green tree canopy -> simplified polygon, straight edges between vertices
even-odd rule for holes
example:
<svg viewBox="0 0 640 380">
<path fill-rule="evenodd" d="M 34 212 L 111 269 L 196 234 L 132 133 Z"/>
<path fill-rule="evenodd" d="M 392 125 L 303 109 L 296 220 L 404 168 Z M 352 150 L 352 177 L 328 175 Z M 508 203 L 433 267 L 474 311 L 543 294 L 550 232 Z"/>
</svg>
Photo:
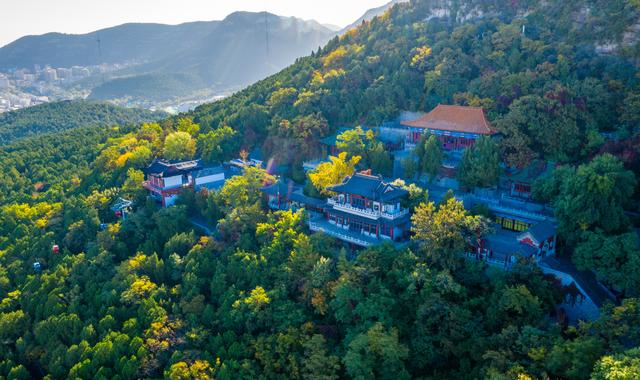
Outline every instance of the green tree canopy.
<svg viewBox="0 0 640 380">
<path fill-rule="evenodd" d="M 197 148 L 202 159 L 210 163 L 220 162 L 226 159 L 230 159 L 239 147 L 238 145 L 237 132 L 228 126 L 227 125 L 199 135 L 197 139 Z"/>
<path fill-rule="evenodd" d="M 342 152 L 337 157 L 331 156 L 329 158 L 330 162 L 321 163 L 316 169 L 309 173 L 309 178 L 318 191 L 322 194 L 327 195 L 332 193 L 326 188 L 333 185 L 341 184 L 346 177 L 354 174 L 356 166 L 360 160 L 360 156 L 354 156 L 348 159 L 347 158 L 347 152 Z"/>
<path fill-rule="evenodd" d="M 356 156 L 365 157 L 367 145 L 367 134 L 359 125 L 356 128 L 347 130 L 336 137 L 336 147 L 341 151 L 347 153 L 348 157 L 352 157 Z"/>
<path fill-rule="evenodd" d="M 594 230 L 598 228 L 607 233 L 624 232 L 628 227 L 628 220 L 624 213 L 624 209 L 633 195 L 636 184 L 636 179 L 633 173 L 625 169 L 620 161 L 613 156 L 607 154 L 596 157 L 588 164 L 580 165 L 574 173 L 564 178 L 554 202 L 556 216 L 558 219 L 560 232 L 569 239 L 575 239 L 579 237 L 579 231 Z"/>
<path fill-rule="evenodd" d="M 185 132 L 175 132 L 168 135 L 165 140 L 164 147 L 164 157 L 170 160 L 178 160 L 191 159 L 195 155 L 196 149 L 196 143 L 189 133 Z"/>
<path fill-rule="evenodd" d="M 388 378 L 401 379 L 406 379 L 411 378 L 405 367 L 404 361 L 408 355 L 408 348 L 399 342 L 398 333 L 396 329 L 387 330 L 380 323 L 376 323 L 364 333 L 362 333 L 355 337 L 348 347 L 347 352 L 343 360 L 350 377 L 357 379 Z"/>
<path fill-rule="evenodd" d="M 487 232 L 487 224 L 482 217 L 469 215 L 461 201 L 452 198 L 437 208 L 433 202 L 419 204 L 411 218 L 412 224 L 413 239 L 420 244 L 421 250 L 428 258 L 443 268 L 456 268 L 460 260 L 460 256 L 470 244 L 474 244 L 476 239 Z"/>
<path fill-rule="evenodd" d="M 500 158 L 497 145 L 490 137 L 482 136 L 470 147 L 464 151 L 458 170 L 458 177 L 462 185 L 470 188 L 477 187 L 489 187 L 497 185 L 500 172 Z"/>
<path fill-rule="evenodd" d="M 429 176 L 429 181 L 432 182 L 439 173 L 441 168 L 444 157 L 441 144 L 437 137 L 434 135 L 424 135 L 419 142 L 420 149 L 416 148 L 416 154 L 417 154 L 422 172 Z"/>
<path fill-rule="evenodd" d="M 582 270 L 593 270 L 600 280 L 632 296 L 640 296 L 640 243 L 635 232 L 631 232 L 619 235 L 606 235 L 599 231 L 585 231 L 578 243 L 572 258 L 577 267 Z"/>
<path fill-rule="evenodd" d="M 631 380 L 640 378 L 640 349 L 636 348 L 619 354 L 604 356 L 597 362 L 591 377 L 592 380 Z"/>
</svg>

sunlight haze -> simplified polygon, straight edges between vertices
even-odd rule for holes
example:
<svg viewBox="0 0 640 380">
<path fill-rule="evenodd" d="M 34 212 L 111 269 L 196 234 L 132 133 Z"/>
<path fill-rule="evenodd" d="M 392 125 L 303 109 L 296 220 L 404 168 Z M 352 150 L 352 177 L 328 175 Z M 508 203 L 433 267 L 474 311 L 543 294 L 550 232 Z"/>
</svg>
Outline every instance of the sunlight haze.
<svg viewBox="0 0 640 380">
<path fill-rule="evenodd" d="M 385 4 L 387 0 L 357 0 L 353 1 L 329 0 L 320 1 L 302 0 L 237 0 L 233 1 L 211 0 L 184 0 L 180 1 L 162 0 L 112 0 L 108 1 L 66 0 L 59 1 L 43 0 L 25 0 L 18 2 L 7 2 L 0 13 L 0 47 L 26 35 L 34 35 L 55 32 L 78 34 L 130 22 L 178 24 L 184 22 L 218 20 L 235 11 L 250 11 L 257 12 L 266 10 L 272 13 L 283 16 L 293 16 L 305 19 L 313 19 L 319 22 L 343 27 L 358 19 L 366 10 Z"/>
</svg>

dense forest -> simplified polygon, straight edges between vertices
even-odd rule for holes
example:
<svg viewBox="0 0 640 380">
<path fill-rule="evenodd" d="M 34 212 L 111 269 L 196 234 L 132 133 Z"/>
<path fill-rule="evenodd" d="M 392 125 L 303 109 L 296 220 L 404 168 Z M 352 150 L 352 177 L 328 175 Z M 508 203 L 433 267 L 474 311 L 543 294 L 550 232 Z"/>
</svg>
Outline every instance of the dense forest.
<svg viewBox="0 0 640 380">
<path fill-rule="evenodd" d="M 132 124 L 137 124 L 147 121 L 159 120 L 168 116 L 165 112 L 154 112 L 146 110 L 124 108 L 105 103 L 78 101 L 62 101 L 58 102 L 48 103 L 15 111 L 0 114 L 0 145 L 4 145 L 22 137 L 51 132 L 56 132 L 74 128 L 100 125 L 105 126 Z"/>
<path fill-rule="evenodd" d="M 460 1 L 440 2 L 423 0 L 395 6 L 386 14 L 334 40 L 311 56 L 225 100 L 200 107 L 192 113 L 154 123 L 107 128 L 87 127 L 14 141 L 0 149 L 0 376 L 11 378 L 165 378 L 180 379 L 295 378 L 328 379 L 348 378 L 523 379 L 537 378 L 596 379 L 637 379 L 640 375 L 640 307 L 639 255 L 631 212 L 637 206 L 638 94 L 635 39 L 626 33 L 635 24 L 640 9 L 635 1 Z M 607 269 L 598 274 L 621 290 L 621 302 L 604 306 L 598 319 L 571 327 L 557 321 L 554 305 L 576 294 L 524 263 L 507 272 L 495 271 L 457 255 L 465 236 L 483 220 L 452 197 L 434 205 L 425 192 L 414 188 L 410 196 L 417 215 L 414 241 L 404 249 L 386 245 L 353 252 L 322 234 L 308 234 L 304 212 L 266 212 L 259 189 L 276 179 L 260 169 L 248 169 L 215 192 L 185 192 L 175 207 L 160 210 L 140 186 L 143 168 L 156 156 L 183 158 L 198 156 L 213 164 L 255 147 L 289 165 L 291 177 L 302 180 L 301 162 L 319 154 L 319 139 L 342 125 L 373 125 L 396 117 L 400 110 L 429 110 L 439 102 L 483 106 L 503 134 L 499 154 L 509 165 L 522 166 L 538 157 L 561 163 L 551 177 L 535 186 L 536 197 L 554 204 L 566 253 L 586 269 Z M 120 196 L 134 200 L 135 207 L 123 221 L 109 207 Z M 217 226 L 210 237 L 189 222 L 197 213 Z M 429 18 L 440 3 L 448 5 L 442 17 Z M 598 48 L 617 43 L 617 50 L 604 54 Z M 614 258 L 593 255 L 604 250 Z"/>
</svg>

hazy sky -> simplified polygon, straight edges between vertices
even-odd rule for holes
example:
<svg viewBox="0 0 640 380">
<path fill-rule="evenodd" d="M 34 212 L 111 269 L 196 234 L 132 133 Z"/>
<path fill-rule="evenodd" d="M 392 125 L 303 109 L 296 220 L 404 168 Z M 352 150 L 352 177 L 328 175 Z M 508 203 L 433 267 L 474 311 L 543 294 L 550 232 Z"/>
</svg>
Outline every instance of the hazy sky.
<svg viewBox="0 0 640 380">
<path fill-rule="evenodd" d="M 345 26 L 354 21 L 368 9 L 385 4 L 390 0 L 0 0 L 0 47 L 24 35 L 41 34 L 54 31 L 68 33 L 86 33 L 94 30 L 129 22 L 152 22 L 174 24 L 191 21 L 219 20 L 236 10 L 257 11 L 266 11 L 285 16 L 294 16 L 306 19 L 314 19 L 322 23 L 328 23 L 340 26 Z"/>
</svg>

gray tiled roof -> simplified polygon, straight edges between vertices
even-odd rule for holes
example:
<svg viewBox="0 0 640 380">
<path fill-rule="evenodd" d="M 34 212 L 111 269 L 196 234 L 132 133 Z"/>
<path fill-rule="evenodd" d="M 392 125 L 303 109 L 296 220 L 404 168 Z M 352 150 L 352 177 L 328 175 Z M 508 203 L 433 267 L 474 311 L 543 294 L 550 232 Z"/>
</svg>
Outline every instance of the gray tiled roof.
<svg viewBox="0 0 640 380">
<path fill-rule="evenodd" d="M 289 197 L 291 193 L 292 193 L 294 189 L 294 185 L 293 181 L 288 181 L 280 180 L 272 184 L 264 187 L 259 190 L 262 192 L 271 195 L 278 195 L 282 197 Z"/>
<path fill-rule="evenodd" d="M 162 159 L 155 159 L 144 171 L 146 175 L 152 174 L 158 176 L 173 176 L 188 173 L 193 171 L 202 169 L 202 165 L 200 160 L 192 160 L 188 161 L 172 162 Z"/>
<path fill-rule="evenodd" d="M 325 145 L 332 146 L 336 145 L 338 135 L 339 135 L 349 130 L 353 129 L 354 128 L 345 127 L 341 127 L 337 129 L 337 131 L 333 134 L 320 139 L 320 143 Z"/>
<path fill-rule="evenodd" d="M 537 249 L 528 245 L 520 243 L 517 239 L 517 233 L 503 230 L 499 230 L 498 232 L 485 238 L 485 248 L 493 251 L 493 253 L 499 257 L 506 257 L 512 255 L 516 255 L 524 257 L 530 257 L 537 253 Z"/>
<path fill-rule="evenodd" d="M 306 196 L 301 190 L 293 192 L 290 196 L 290 200 L 296 202 L 317 208 L 323 208 L 326 204 L 325 200 L 310 197 Z"/>
<path fill-rule="evenodd" d="M 222 174 L 226 172 L 222 166 L 217 166 L 215 167 L 210 167 L 204 168 L 193 173 L 194 178 L 199 178 L 218 174 Z"/>
<path fill-rule="evenodd" d="M 530 233 L 538 242 L 542 242 L 555 235 L 556 233 L 556 228 L 553 224 L 546 222 L 541 222 L 532 226 L 526 231 L 523 233 Z"/>
<path fill-rule="evenodd" d="M 347 178 L 342 184 L 327 188 L 333 192 L 354 194 L 362 196 L 372 200 L 381 201 L 387 201 L 397 199 L 403 197 L 409 193 L 403 189 L 384 182 L 380 176 L 372 176 L 359 173 Z"/>
</svg>

